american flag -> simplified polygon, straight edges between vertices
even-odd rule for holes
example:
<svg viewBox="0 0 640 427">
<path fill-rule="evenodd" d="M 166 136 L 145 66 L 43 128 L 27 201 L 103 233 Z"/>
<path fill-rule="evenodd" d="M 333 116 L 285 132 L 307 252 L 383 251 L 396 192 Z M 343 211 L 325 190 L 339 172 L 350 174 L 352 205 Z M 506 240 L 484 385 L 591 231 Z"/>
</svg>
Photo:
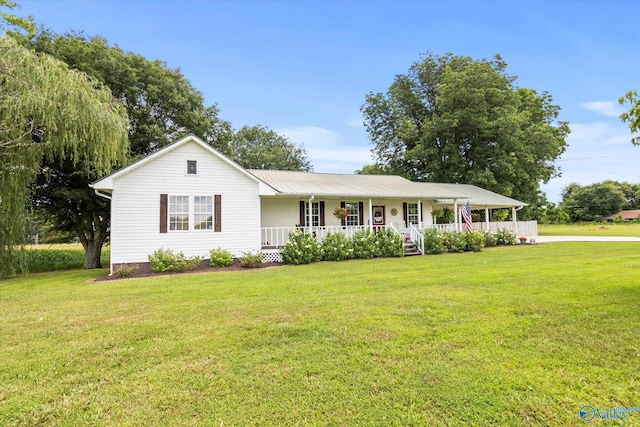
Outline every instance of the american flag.
<svg viewBox="0 0 640 427">
<path fill-rule="evenodd" d="M 463 217 L 465 230 L 466 229 L 470 234 L 473 230 L 472 219 L 470 205 L 469 201 L 467 201 L 466 205 L 461 208 L 461 212 Z"/>
</svg>

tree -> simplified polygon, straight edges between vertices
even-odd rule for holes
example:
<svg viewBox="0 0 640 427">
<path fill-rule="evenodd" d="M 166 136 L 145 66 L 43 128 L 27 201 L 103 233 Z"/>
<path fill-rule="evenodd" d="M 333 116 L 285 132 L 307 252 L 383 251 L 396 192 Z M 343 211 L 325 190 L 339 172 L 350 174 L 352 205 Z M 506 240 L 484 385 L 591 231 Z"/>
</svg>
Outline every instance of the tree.
<svg viewBox="0 0 640 427">
<path fill-rule="evenodd" d="M 582 221 L 592 221 L 608 215 L 612 214 L 621 210 L 626 201 L 624 193 L 616 185 L 611 182 L 604 182 L 583 186 L 573 183 L 569 185 L 571 189 L 565 188 L 562 193 L 563 199 L 560 207 L 568 214 L 571 222 Z"/>
<path fill-rule="evenodd" d="M 76 32 L 58 36 L 44 29 L 34 38 L 18 37 L 22 43 L 40 52 L 45 52 L 65 62 L 72 68 L 86 72 L 96 84 L 109 86 L 114 97 L 125 105 L 129 123 L 128 136 L 130 143 L 129 161 L 137 159 L 189 134 L 194 134 L 223 152 L 227 152 L 229 139 L 232 132 L 230 124 L 218 118 L 218 108 L 214 105 L 205 108 L 202 94 L 194 89 L 178 69 L 169 69 L 164 62 L 149 60 L 140 55 L 124 51 L 116 46 L 110 46 L 104 38 L 97 36 L 90 38 Z M 51 158 L 41 169 L 35 189 L 35 202 L 55 222 L 56 230 L 72 233 L 78 237 L 85 249 L 85 259 L 84 268 L 101 268 L 100 257 L 102 246 L 109 233 L 110 209 L 108 202 L 94 193 L 88 184 L 100 177 L 94 173 L 83 173 L 63 157 Z"/>
<path fill-rule="evenodd" d="M 287 137 L 280 135 L 264 126 L 258 125 L 250 127 L 245 126 L 235 133 L 230 144 L 230 154 L 234 161 L 247 169 L 263 169 L 305 171 L 312 171 L 312 167 L 309 161 L 304 147 L 293 144 Z"/>
<path fill-rule="evenodd" d="M 640 132 L 640 98 L 636 90 L 631 90 L 625 94 L 625 96 L 619 98 L 619 103 L 624 105 L 626 103 L 630 103 L 630 110 L 620 115 L 621 120 L 628 123 L 632 133 Z M 640 136 L 632 137 L 632 143 L 635 145 L 640 145 Z"/>
<path fill-rule="evenodd" d="M 79 173 L 98 175 L 107 173 L 115 162 L 125 160 L 128 145 L 126 112 L 121 103 L 113 100 L 111 92 L 108 88 L 91 81 L 86 74 L 71 70 L 63 63 L 47 55 L 38 55 L 18 45 L 14 39 L 0 36 L 0 276 L 14 275 L 18 256 L 14 249 L 23 242 L 27 200 L 29 196 L 29 186 L 35 178 L 42 163 L 63 159 Z"/>
<path fill-rule="evenodd" d="M 560 108 L 552 103 L 552 97 L 546 93 L 539 95 L 534 90 L 515 87 L 515 78 L 506 74 L 506 64 L 498 55 L 492 60 L 480 60 L 449 54 L 442 56 L 427 54 L 420 61 L 413 64 L 406 75 L 398 75 L 386 93 L 369 93 L 362 108 L 366 129 L 371 139 L 376 162 L 392 173 L 401 175 L 415 181 L 443 182 L 472 184 L 536 205 L 540 203 L 539 186 L 559 173 L 552 162 L 564 152 L 569 128 L 566 122 L 557 121 Z"/>
</svg>

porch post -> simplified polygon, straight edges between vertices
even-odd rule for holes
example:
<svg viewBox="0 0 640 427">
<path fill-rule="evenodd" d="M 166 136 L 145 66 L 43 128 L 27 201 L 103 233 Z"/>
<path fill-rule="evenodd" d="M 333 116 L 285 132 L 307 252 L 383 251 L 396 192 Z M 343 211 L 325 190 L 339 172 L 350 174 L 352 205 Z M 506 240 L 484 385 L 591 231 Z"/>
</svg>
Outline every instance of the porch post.
<svg viewBox="0 0 640 427">
<path fill-rule="evenodd" d="M 490 227 L 489 208 L 485 206 L 485 217 L 486 231 L 490 231 Z"/>
<path fill-rule="evenodd" d="M 456 231 L 460 231 L 459 226 L 459 215 L 457 203 L 457 199 L 453 199 L 454 205 L 454 223 L 455 229 Z"/>
<path fill-rule="evenodd" d="M 369 229 L 370 233 L 373 233 L 373 229 L 372 214 L 372 200 L 370 197 L 369 202 Z"/>
<path fill-rule="evenodd" d="M 516 234 L 516 237 L 518 237 L 517 221 L 517 217 L 516 208 L 514 207 L 512 207 L 512 216 L 514 233 Z"/>
<path fill-rule="evenodd" d="M 307 222 L 309 230 L 309 234 L 313 235 L 311 234 L 313 233 L 312 216 L 314 195 L 310 195 L 307 213 L 308 219 L 307 217 Z"/>
</svg>

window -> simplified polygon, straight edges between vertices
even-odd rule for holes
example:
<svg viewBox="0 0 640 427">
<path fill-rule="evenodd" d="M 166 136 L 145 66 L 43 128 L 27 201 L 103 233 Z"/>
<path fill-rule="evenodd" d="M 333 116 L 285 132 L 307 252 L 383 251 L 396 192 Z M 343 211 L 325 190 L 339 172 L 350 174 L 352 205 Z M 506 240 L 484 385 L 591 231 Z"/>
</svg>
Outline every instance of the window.
<svg viewBox="0 0 640 427">
<path fill-rule="evenodd" d="M 193 160 L 187 160 L 187 174 L 192 175 L 197 175 L 197 161 Z"/>
<path fill-rule="evenodd" d="M 311 225 L 314 226 L 319 226 L 320 224 L 320 210 L 319 203 L 317 202 L 312 202 L 311 205 Z M 306 203 L 306 216 L 308 222 L 309 214 L 309 203 Z"/>
<path fill-rule="evenodd" d="M 168 215 L 169 223 L 169 231 L 186 231 L 190 230 L 190 222 L 193 222 L 193 230 L 209 230 L 213 229 L 213 211 L 214 209 L 212 196 L 169 196 L 169 203 Z"/>
<path fill-rule="evenodd" d="M 211 230 L 213 227 L 213 198 L 210 196 L 194 196 L 194 229 L 199 230 Z"/>
<path fill-rule="evenodd" d="M 407 206 L 407 221 L 409 224 L 413 224 L 415 225 L 419 224 L 418 205 L 417 203 L 408 203 Z"/>
<path fill-rule="evenodd" d="M 169 205 L 169 230 L 174 231 L 180 231 L 189 230 L 189 196 L 170 196 Z"/>
<path fill-rule="evenodd" d="M 348 215 L 346 219 L 346 226 L 356 226 L 360 225 L 359 203 L 354 203 L 346 202 L 345 206 L 348 212 Z"/>
</svg>

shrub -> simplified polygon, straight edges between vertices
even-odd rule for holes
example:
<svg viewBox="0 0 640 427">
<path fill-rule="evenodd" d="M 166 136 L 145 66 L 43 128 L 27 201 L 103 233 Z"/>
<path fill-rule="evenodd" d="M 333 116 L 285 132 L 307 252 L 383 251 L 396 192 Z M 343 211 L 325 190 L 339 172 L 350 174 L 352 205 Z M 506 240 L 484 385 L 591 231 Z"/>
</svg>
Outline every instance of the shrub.
<svg viewBox="0 0 640 427">
<path fill-rule="evenodd" d="M 465 233 L 466 246 L 465 250 L 470 251 L 476 252 L 480 252 L 485 245 L 485 234 L 479 231 L 474 231 L 471 233 Z"/>
<path fill-rule="evenodd" d="M 184 252 L 174 253 L 171 249 L 159 248 L 151 254 L 148 257 L 153 272 L 168 272 L 173 271 L 182 272 L 195 269 L 199 265 L 202 260 L 202 257 L 197 256 L 190 258 L 185 257 Z"/>
<path fill-rule="evenodd" d="M 329 261 L 340 261 L 352 258 L 354 253 L 353 244 L 351 240 L 341 233 L 328 233 L 322 242 L 322 249 L 323 259 Z"/>
<path fill-rule="evenodd" d="M 120 278 L 124 278 L 131 277 L 138 269 L 139 268 L 138 264 L 121 264 L 115 273 L 116 277 Z"/>
<path fill-rule="evenodd" d="M 240 259 L 240 263 L 243 267 L 248 268 L 259 268 L 263 266 L 263 260 L 264 258 L 263 253 L 258 251 L 259 252 L 243 252 Z"/>
<path fill-rule="evenodd" d="M 465 232 L 452 231 L 442 232 L 445 247 L 447 252 L 456 253 L 463 252 L 466 248 L 466 243 Z"/>
<path fill-rule="evenodd" d="M 376 239 L 375 235 L 368 230 L 363 229 L 355 232 L 352 239 L 354 252 L 354 258 L 361 259 L 369 259 L 378 256 L 378 251 L 379 243 Z"/>
<path fill-rule="evenodd" d="M 225 267 L 233 265 L 234 258 L 232 254 L 228 251 L 220 248 L 210 250 L 210 261 L 209 263 L 211 267 Z"/>
<path fill-rule="evenodd" d="M 492 247 L 497 245 L 497 238 L 495 234 L 491 232 L 487 231 L 483 232 L 485 243 L 485 247 Z"/>
<path fill-rule="evenodd" d="M 289 233 L 289 238 L 282 251 L 283 261 L 288 264 L 298 265 L 311 263 L 320 261 L 322 258 L 322 248 L 320 243 L 311 235 L 299 230 L 296 230 Z"/>
<path fill-rule="evenodd" d="M 516 235 L 513 231 L 506 229 L 500 229 L 495 233 L 496 237 L 497 245 L 514 245 L 516 242 Z"/>
<path fill-rule="evenodd" d="M 424 248 L 425 254 L 441 254 L 446 252 L 447 248 L 444 237 L 444 233 L 440 232 L 435 228 L 427 228 L 424 232 Z"/>
<path fill-rule="evenodd" d="M 381 257 L 400 257 L 404 256 L 403 237 L 393 230 L 389 229 L 381 230 L 376 233 L 376 238 L 379 243 L 378 248 L 378 255 Z"/>
</svg>

